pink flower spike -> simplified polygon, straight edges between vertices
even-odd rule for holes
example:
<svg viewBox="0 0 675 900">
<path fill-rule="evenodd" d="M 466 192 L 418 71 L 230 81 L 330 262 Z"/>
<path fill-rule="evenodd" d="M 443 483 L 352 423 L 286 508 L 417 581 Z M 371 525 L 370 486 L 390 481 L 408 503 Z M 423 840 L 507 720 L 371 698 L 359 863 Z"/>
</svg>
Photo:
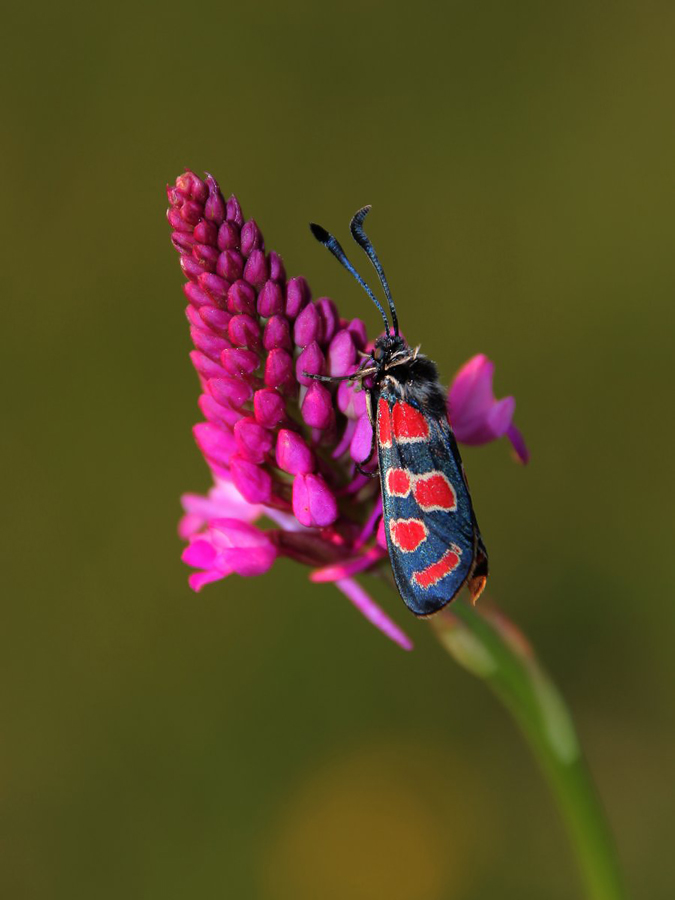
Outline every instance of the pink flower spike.
<svg viewBox="0 0 675 900">
<path fill-rule="evenodd" d="M 403 649 L 409 651 L 413 649 L 413 643 L 405 634 L 384 612 L 358 583 L 353 578 L 344 578 L 335 582 L 336 587 L 343 593 L 365 618 L 387 637 Z"/>
<path fill-rule="evenodd" d="M 292 499 L 293 511 L 299 522 L 307 527 L 325 527 L 334 523 L 338 516 L 338 511 L 336 499 L 321 476 L 310 474 L 305 475 L 300 474 L 295 477 L 293 484 Z"/>
<path fill-rule="evenodd" d="M 502 437 L 512 428 L 512 421 L 515 408 L 515 401 L 513 397 L 506 397 L 500 400 L 495 399 L 493 388 L 494 363 L 483 354 L 478 354 L 470 359 L 457 373 L 451 385 L 448 397 L 448 406 L 449 418 L 458 441 L 470 445 L 480 445 Z M 522 461 L 527 461 L 528 454 L 520 432 L 514 431 L 513 445 Z"/>
<path fill-rule="evenodd" d="M 277 552 L 272 540 L 263 532 L 251 525 L 238 519 L 226 518 L 218 518 L 211 521 L 206 532 L 191 541 L 182 556 L 183 561 L 195 568 L 205 570 L 190 576 L 190 586 L 197 591 L 206 583 L 221 579 L 232 573 L 247 577 L 259 575 L 269 570 L 274 562 Z"/>
</svg>

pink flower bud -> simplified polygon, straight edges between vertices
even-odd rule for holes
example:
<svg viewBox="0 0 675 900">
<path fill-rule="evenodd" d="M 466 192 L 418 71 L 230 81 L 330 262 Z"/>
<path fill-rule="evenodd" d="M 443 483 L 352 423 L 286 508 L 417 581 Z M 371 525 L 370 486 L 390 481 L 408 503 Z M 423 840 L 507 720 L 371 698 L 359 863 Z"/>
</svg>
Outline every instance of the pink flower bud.
<svg viewBox="0 0 675 900">
<path fill-rule="evenodd" d="M 194 426 L 193 433 L 197 444 L 207 460 L 222 466 L 228 466 L 232 456 L 237 450 L 237 445 L 233 435 L 229 430 L 208 422 L 203 422 Z"/>
<path fill-rule="evenodd" d="M 281 429 L 278 434 L 276 448 L 276 460 L 279 467 L 284 471 L 293 475 L 311 473 L 314 469 L 314 455 L 301 436 L 295 432 L 287 429 Z"/>
<path fill-rule="evenodd" d="M 182 254 L 187 254 L 191 255 L 193 247 L 197 242 L 193 234 L 176 231 L 172 235 L 171 239 L 173 245 L 178 252 Z"/>
<path fill-rule="evenodd" d="M 240 419 L 234 427 L 234 436 L 240 457 L 254 463 L 262 463 L 272 447 L 273 441 L 271 433 L 257 422 L 254 417 L 246 417 Z"/>
<path fill-rule="evenodd" d="M 195 226 L 193 234 L 197 242 L 211 246 L 215 249 L 217 238 L 218 229 L 214 222 L 203 219 Z"/>
<path fill-rule="evenodd" d="M 234 346 L 256 350 L 260 348 L 261 344 L 260 337 L 260 329 L 257 320 L 251 316 L 246 314 L 234 315 L 229 324 L 229 336 Z"/>
<path fill-rule="evenodd" d="M 311 427 L 325 429 L 333 422 L 334 414 L 330 391 L 321 383 L 314 381 L 307 390 L 301 406 L 301 414 L 305 423 Z"/>
<path fill-rule="evenodd" d="M 373 430 L 367 413 L 365 413 L 358 419 L 356 428 L 350 446 L 350 455 L 358 464 L 364 464 L 370 459 L 372 447 Z"/>
<path fill-rule="evenodd" d="M 311 293 L 308 284 L 304 277 L 301 276 L 290 279 L 287 285 L 286 292 L 286 316 L 290 319 L 295 319 L 308 303 L 311 297 Z"/>
<path fill-rule="evenodd" d="M 307 527 L 325 527 L 334 523 L 338 516 L 338 511 L 336 499 L 321 476 L 310 474 L 297 474 L 293 482 L 292 499 L 293 511 L 298 521 Z"/>
<path fill-rule="evenodd" d="M 240 240 L 240 234 L 236 225 L 232 222 L 225 221 L 220 226 L 218 233 L 217 243 L 218 249 L 222 251 L 229 250 L 235 250 L 239 248 Z"/>
<path fill-rule="evenodd" d="M 187 169 L 176 181 L 176 186 L 178 190 L 190 197 L 201 205 L 205 202 L 208 196 L 208 189 L 205 183 L 196 174 Z"/>
<path fill-rule="evenodd" d="M 228 374 L 235 377 L 244 378 L 252 374 L 259 366 L 260 360 L 257 354 L 253 351 L 243 349 L 233 348 L 224 350 L 221 356 L 221 360 L 223 367 Z"/>
<path fill-rule="evenodd" d="M 269 279 L 269 266 L 263 250 L 253 250 L 247 260 L 243 272 L 243 277 L 251 284 L 259 288 Z"/>
<path fill-rule="evenodd" d="M 171 226 L 175 231 L 172 237 L 172 241 L 178 250 L 178 246 L 175 241 L 176 236 L 175 232 L 180 232 L 186 237 L 192 238 L 192 225 L 184 221 L 178 208 L 171 208 L 167 210 L 167 218 Z"/>
<path fill-rule="evenodd" d="M 223 222 L 225 215 L 225 203 L 217 183 L 211 175 L 207 175 L 206 181 L 208 190 L 208 197 L 205 203 L 205 217 L 218 225 Z"/>
<path fill-rule="evenodd" d="M 328 354 L 328 371 L 331 376 L 341 376 L 350 372 L 356 359 L 356 350 L 351 333 L 347 330 L 342 330 L 335 335 L 330 343 Z"/>
<path fill-rule="evenodd" d="M 224 250 L 219 256 L 215 270 L 218 275 L 232 283 L 242 277 L 244 266 L 244 260 L 238 250 Z"/>
<path fill-rule="evenodd" d="M 201 394 L 198 400 L 198 405 L 202 413 L 207 420 L 221 427 L 225 426 L 229 429 L 232 429 L 238 420 L 245 414 L 228 406 L 224 406 L 218 403 L 208 394 Z"/>
<path fill-rule="evenodd" d="M 182 286 L 184 293 L 190 303 L 197 308 L 204 306 L 211 306 L 213 302 L 209 295 L 195 283 L 190 282 Z"/>
<path fill-rule="evenodd" d="M 226 309 L 227 295 L 230 288 L 230 283 L 219 276 L 212 273 L 205 272 L 199 276 L 198 283 L 201 288 L 210 296 L 214 304 L 222 309 Z"/>
<path fill-rule="evenodd" d="M 289 323 L 285 316 L 279 315 L 273 315 L 267 322 L 264 329 L 263 338 L 263 346 L 267 351 L 279 348 L 291 350 L 292 346 Z"/>
<path fill-rule="evenodd" d="M 321 343 L 328 343 L 334 335 L 338 327 L 339 322 L 339 318 L 336 307 L 332 300 L 326 297 L 317 299 L 316 303 L 322 322 Z"/>
<path fill-rule="evenodd" d="M 297 359 L 295 368 L 297 381 L 301 384 L 308 387 L 313 384 L 315 380 L 307 377 L 304 373 L 313 374 L 324 374 L 325 368 L 325 358 L 317 342 L 313 341 L 300 354 Z"/>
<path fill-rule="evenodd" d="M 272 388 L 283 388 L 288 384 L 293 382 L 293 359 L 287 351 L 282 349 L 275 349 L 270 351 L 265 362 L 264 381 L 266 386 Z"/>
<path fill-rule="evenodd" d="M 222 367 L 199 351 L 191 351 L 189 356 L 194 367 L 200 376 L 205 379 L 223 377 L 227 374 Z"/>
<path fill-rule="evenodd" d="M 258 297 L 257 306 L 258 313 L 261 317 L 266 318 L 283 313 L 284 309 L 284 301 L 283 292 L 280 286 L 274 281 L 268 280 L 261 289 Z"/>
<path fill-rule="evenodd" d="M 202 330 L 192 327 L 190 330 L 191 337 L 196 348 L 211 359 L 218 363 L 220 362 L 220 355 L 222 351 L 230 346 L 229 342 L 206 330 Z"/>
<path fill-rule="evenodd" d="M 181 218 L 188 224 L 193 226 L 197 224 L 201 218 L 204 210 L 200 204 L 193 201 L 187 201 L 180 209 Z"/>
<path fill-rule="evenodd" d="M 238 455 L 233 455 L 229 463 L 232 480 L 240 494 L 248 501 L 252 503 L 267 503 L 271 500 L 272 486 L 272 479 L 270 474 L 264 469 Z"/>
<path fill-rule="evenodd" d="M 322 327 L 322 321 L 319 313 L 314 303 L 306 306 L 298 316 L 295 322 L 294 329 L 294 341 L 297 346 L 304 347 L 320 338 Z"/>
<path fill-rule="evenodd" d="M 227 303 L 229 311 L 234 314 L 245 313 L 254 316 L 256 311 L 256 296 L 255 291 L 252 286 L 242 279 L 233 283 L 229 290 Z"/>
<path fill-rule="evenodd" d="M 385 519 L 381 518 L 378 525 L 376 536 L 376 542 L 382 549 L 387 549 L 387 542 L 385 530 L 384 520 Z"/>
<path fill-rule="evenodd" d="M 265 388 L 255 392 L 253 399 L 254 410 L 256 419 L 260 424 L 268 428 L 275 428 L 285 417 L 285 403 L 282 397 L 275 389 Z"/>
<path fill-rule="evenodd" d="M 286 279 L 286 273 L 282 258 L 274 251 L 271 251 L 269 255 L 270 279 L 277 282 L 284 283 Z"/>
<path fill-rule="evenodd" d="M 248 383 L 241 379 L 230 376 L 227 377 L 210 379 L 207 383 L 207 390 L 218 403 L 229 405 L 236 408 L 241 408 L 253 395 L 253 389 Z"/>
<path fill-rule="evenodd" d="M 232 195 L 226 203 L 226 220 L 232 222 L 240 228 L 243 224 L 243 216 L 240 204 L 235 195 Z"/>
<path fill-rule="evenodd" d="M 368 343 L 367 332 L 365 324 L 362 320 L 355 318 L 350 321 L 347 325 L 347 329 L 351 334 L 358 351 L 363 351 Z"/>
<path fill-rule="evenodd" d="M 196 282 L 205 269 L 190 255 L 181 255 L 180 260 L 180 265 L 185 277 L 191 281 Z"/>
<path fill-rule="evenodd" d="M 242 226 L 241 233 L 241 251 L 244 257 L 248 257 L 252 251 L 263 247 L 263 242 L 262 235 L 255 221 L 251 219 Z"/>
<path fill-rule="evenodd" d="M 198 316 L 209 329 L 224 340 L 228 332 L 228 326 L 232 316 L 226 311 L 214 307 L 204 306 L 199 309 Z M 225 341 L 226 347 L 231 346 L 229 340 Z"/>
</svg>

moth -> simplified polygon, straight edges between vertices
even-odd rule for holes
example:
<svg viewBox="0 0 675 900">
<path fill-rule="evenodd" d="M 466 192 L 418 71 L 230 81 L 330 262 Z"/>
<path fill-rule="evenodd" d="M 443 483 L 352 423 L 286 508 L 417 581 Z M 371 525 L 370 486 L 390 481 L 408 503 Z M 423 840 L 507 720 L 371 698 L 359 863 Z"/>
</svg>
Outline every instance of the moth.
<svg viewBox="0 0 675 900">
<path fill-rule="evenodd" d="M 354 374 L 342 377 L 353 382 L 366 392 L 368 413 L 373 427 L 373 444 L 377 447 L 386 539 L 395 582 L 406 605 L 416 616 L 429 616 L 453 601 L 465 584 L 475 602 L 485 586 L 488 574 L 487 554 L 476 519 L 460 454 L 447 414 L 446 395 L 439 382 L 436 364 L 400 336 L 396 310 L 382 265 L 362 226 L 370 205 L 356 212 L 349 225 L 352 236 L 369 258 L 376 271 L 390 310 L 391 324 L 380 301 L 351 264 L 337 239 L 318 224 L 309 225 L 315 238 L 327 248 L 364 289 L 382 315 L 385 331 Z M 325 380 L 341 380 L 324 376 L 310 376 Z"/>
</svg>

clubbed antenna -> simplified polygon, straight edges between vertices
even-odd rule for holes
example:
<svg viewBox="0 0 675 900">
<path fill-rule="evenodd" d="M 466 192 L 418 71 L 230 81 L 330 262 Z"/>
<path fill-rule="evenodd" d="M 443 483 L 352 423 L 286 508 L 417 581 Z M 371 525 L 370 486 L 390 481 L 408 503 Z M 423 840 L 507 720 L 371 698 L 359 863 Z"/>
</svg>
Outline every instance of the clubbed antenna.
<svg viewBox="0 0 675 900">
<path fill-rule="evenodd" d="M 363 222 L 366 216 L 371 209 L 369 204 L 358 211 L 353 217 L 350 224 L 350 230 L 353 238 L 366 253 L 371 261 L 377 273 L 388 302 L 391 313 L 393 326 L 395 335 L 399 336 L 399 331 L 396 311 L 390 289 L 382 266 L 373 246 L 363 229 Z"/>
<path fill-rule="evenodd" d="M 357 272 L 349 261 L 343 249 L 335 237 L 318 224 L 310 223 L 310 229 L 314 237 L 330 251 L 341 264 L 355 279 L 366 292 L 381 313 L 384 322 L 386 337 L 390 336 L 389 325 L 386 314 L 382 306 L 370 288 Z M 397 323 L 395 317 L 393 322 Z"/>
</svg>

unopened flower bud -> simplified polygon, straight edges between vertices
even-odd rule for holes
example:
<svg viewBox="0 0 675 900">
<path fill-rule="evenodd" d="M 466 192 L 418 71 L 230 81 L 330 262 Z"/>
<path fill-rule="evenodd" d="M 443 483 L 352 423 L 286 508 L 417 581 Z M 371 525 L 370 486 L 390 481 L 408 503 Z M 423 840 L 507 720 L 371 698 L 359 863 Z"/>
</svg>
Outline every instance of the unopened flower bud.
<svg viewBox="0 0 675 900">
<path fill-rule="evenodd" d="M 207 175 L 206 181 L 208 190 L 208 197 L 205 203 L 205 218 L 212 221 L 219 226 L 225 218 L 225 203 L 216 181 L 211 175 Z"/>
<path fill-rule="evenodd" d="M 231 376 L 211 379 L 207 382 L 207 389 L 217 402 L 229 405 L 236 408 L 241 408 L 253 395 L 253 390 L 249 384 L 244 380 Z"/>
<path fill-rule="evenodd" d="M 278 434 L 276 448 L 276 460 L 279 467 L 284 471 L 293 475 L 311 473 L 314 469 L 314 455 L 301 436 L 295 432 L 288 429 L 281 429 Z"/>
<path fill-rule="evenodd" d="M 253 250 L 247 260 L 243 272 L 243 277 L 251 284 L 259 288 L 269 279 L 269 266 L 263 250 Z"/>
<path fill-rule="evenodd" d="M 310 378 L 305 375 L 324 374 L 325 368 L 325 357 L 317 342 L 313 341 L 301 352 L 296 361 L 296 378 L 299 383 L 308 387 L 315 382 L 315 379 Z"/>
<path fill-rule="evenodd" d="M 229 336 L 234 346 L 257 350 L 261 346 L 260 337 L 260 328 L 256 319 L 247 314 L 234 315 L 229 324 Z"/>
<path fill-rule="evenodd" d="M 238 455 L 233 455 L 229 462 L 232 479 L 237 489 L 245 499 L 252 503 L 267 503 L 271 500 L 272 488 L 272 479 L 270 474 L 264 469 Z"/>
<path fill-rule="evenodd" d="M 321 476 L 310 474 L 298 474 L 295 478 L 293 484 L 292 499 L 293 511 L 299 522 L 307 527 L 325 527 L 331 525 L 337 519 L 338 511 L 336 499 Z"/>
<path fill-rule="evenodd" d="M 224 250 L 219 256 L 216 267 L 216 273 L 221 277 L 231 282 L 234 282 L 241 278 L 244 270 L 244 261 L 242 256 L 238 250 Z"/>
<path fill-rule="evenodd" d="M 295 322 L 294 329 L 294 341 L 297 346 L 304 347 L 320 338 L 322 327 L 322 321 L 319 313 L 314 303 L 306 306 L 298 316 Z"/>
<path fill-rule="evenodd" d="M 264 381 L 266 386 L 272 388 L 279 388 L 283 389 L 288 384 L 293 382 L 293 377 L 294 367 L 293 360 L 288 351 L 279 348 L 270 351 L 265 362 Z"/>
<path fill-rule="evenodd" d="M 333 422 L 334 415 L 330 391 L 321 383 L 314 381 L 307 390 L 301 406 L 301 414 L 306 424 L 314 428 L 325 429 Z"/>
<path fill-rule="evenodd" d="M 218 249 L 222 251 L 229 250 L 235 250 L 239 248 L 240 240 L 240 235 L 239 230 L 233 222 L 225 221 L 219 227 L 217 242 Z"/>
<path fill-rule="evenodd" d="M 285 401 L 275 389 L 264 388 L 255 392 L 253 399 L 254 409 L 256 420 L 262 425 L 268 428 L 275 428 L 285 417 Z"/>
<path fill-rule="evenodd" d="M 244 257 L 248 257 L 252 251 L 263 247 L 263 242 L 262 235 L 255 221 L 251 219 L 242 226 L 241 233 L 241 251 Z"/>
<path fill-rule="evenodd" d="M 230 288 L 227 301 L 228 309 L 232 314 L 245 313 L 251 315 L 255 315 L 256 309 L 256 296 L 254 288 L 241 278 L 233 284 Z"/>
<path fill-rule="evenodd" d="M 239 453 L 244 459 L 254 463 L 262 463 L 272 447 L 273 439 L 270 431 L 259 424 L 254 417 L 246 417 L 240 419 L 234 427 L 234 436 Z"/>
<path fill-rule="evenodd" d="M 279 348 L 290 350 L 292 349 L 292 342 L 290 334 L 290 328 L 288 320 L 283 315 L 273 315 L 267 322 L 264 329 L 263 338 L 263 346 L 265 350 L 271 350 Z"/>
<path fill-rule="evenodd" d="M 284 301 L 283 292 L 279 284 L 269 279 L 263 286 L 260 291 L 257 302 L 257 312 L 262 318 L 266 318 L 283 313 L 284 309 Z"/>
<path fill-rule="evenodd" d="M 331 376 L 340 376 L 348 374 L 353 366 L 356 358 L 356 350 L 351 333 L 347 330 L 341 330 L 333 337 L 328 350 L 328 371 Z"/>
<path fill-rule="evenodd" d="M 286 316 L 290 319 L 295 319 L 310 301 L 311 293 L 308 284 L 304 277 L 300 276 L 289 280 L 286 289 Z"/>
<path fill-rule="evenodd" d="M 232 376 L 242 378 L 252 374 L 258 367 L 260 363 L 259 357 L 254 351 L 236 348 L 231 348 L 223 351 L 221 355 L 221 360 L 223 367 L 228 374 Z"/>
</svg>

